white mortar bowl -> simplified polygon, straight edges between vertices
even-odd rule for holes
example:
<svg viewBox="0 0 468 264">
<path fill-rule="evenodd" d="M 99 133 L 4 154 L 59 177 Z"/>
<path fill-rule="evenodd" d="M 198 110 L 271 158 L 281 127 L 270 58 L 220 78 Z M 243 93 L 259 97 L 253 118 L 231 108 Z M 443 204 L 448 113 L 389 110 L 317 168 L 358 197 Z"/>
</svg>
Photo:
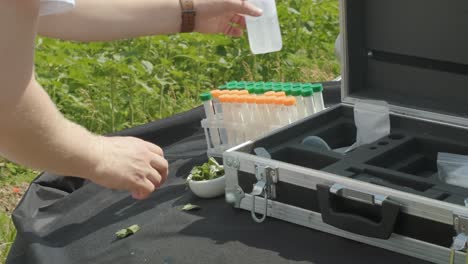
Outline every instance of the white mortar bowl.
<svg viewBox="0 0 468 264">
<path fill-rule="evenodd" d="M 190 174 L 187 179 L 188 181 L 189 186 L 192 192 L 197 196 L 201 198 L 212 198 L 220 196 L 225 193 L 225 175 L 222 176 L 212 180 L 196 181 L 192 180 L 192 175 Z"/>
</svg>

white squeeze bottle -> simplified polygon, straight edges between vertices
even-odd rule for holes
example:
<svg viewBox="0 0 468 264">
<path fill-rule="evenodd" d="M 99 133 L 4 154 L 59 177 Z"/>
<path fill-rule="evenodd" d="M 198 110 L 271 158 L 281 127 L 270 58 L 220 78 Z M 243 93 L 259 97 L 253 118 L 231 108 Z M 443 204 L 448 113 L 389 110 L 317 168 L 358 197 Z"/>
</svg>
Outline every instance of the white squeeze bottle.
<svg viewBox="0 0 468 264">
<path fill-rule="evenodd" d="M 277 13 L 275 0 L 249 0 L 249 2 L 262 10 L 263 14 L 259 17 L 245 16 L 249 42 L 253 54 L 263 54 L 278 51 L 282 49 L 282 40 L 280 28 Z"/>
</svg>

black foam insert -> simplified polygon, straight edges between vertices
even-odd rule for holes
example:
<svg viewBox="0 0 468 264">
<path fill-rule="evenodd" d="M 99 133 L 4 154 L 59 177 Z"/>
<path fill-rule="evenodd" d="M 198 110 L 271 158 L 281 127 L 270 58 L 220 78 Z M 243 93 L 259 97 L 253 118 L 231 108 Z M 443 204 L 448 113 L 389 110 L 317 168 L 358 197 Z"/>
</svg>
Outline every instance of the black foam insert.
<svg viewBox="0 0 468 264">
<path fill-rule="evenodd" d="M 463 29 L 468 28 L 468 1 L 462 0 L 445 1 L 441 0 L 354 0 L 346 2 L 346 22 L 349 78 L 348 88 L 349 96 L 357 98 L 369 98 L 387 101 L 391 104 L 464 117 L 468 117 L 468 105 L 466 101 L 466 85 L 468 81 L 468 35 L 463 33 Z"/>
<path fill-rule="evenodd" d="M 390 114 L 391 134 L 371 144 L 361 146 L 355 150 L 344 155 L 333 150 L 327 151 L 300 143 L 308 136 L 319 136 L 326 140 L 333 149 L 352 145 L 356 137 L 356 129 L 353 118 L 353 108 L 345 105 L 340 105 L 287 129 L 255 142 L 252 149 L 259 147 L 263 147 L 267 149 L 275 160 L 313 169 L 326 171 L 334 174 L 391 188 L 447 202 L 464 205 L 464 199 L 468 197 L 468 189 L 461 187 L 447 184 L 438 178 L 437 169 L 437 154 L 441 152 L 468 155 L 468 130 L 457 127 Z"/>
</svg>

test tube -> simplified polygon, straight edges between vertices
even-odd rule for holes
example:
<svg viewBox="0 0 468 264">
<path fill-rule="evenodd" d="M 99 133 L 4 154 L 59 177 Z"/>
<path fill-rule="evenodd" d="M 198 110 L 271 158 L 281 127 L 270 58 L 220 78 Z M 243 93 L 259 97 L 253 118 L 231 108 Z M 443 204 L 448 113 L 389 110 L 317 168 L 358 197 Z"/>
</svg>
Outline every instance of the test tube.
<svg viewBox="0 0 468 264">
<path fill-rule="evenodd" d="M 317 112 L 321 111 L 325 109 L 325 106 L 323 98 L 323 93 L 322 95 L 323 89 L 323 85 L 321 84 L 314 84 L 313 87 L 313 94 L 316 112 Z"/>
<path fill-rule="evenodd" d="M 292 93 L 292 97 L 293 95 L 296 101 L 296 109 L 297 107 L 296 114 L 296 120 L 293 121 L 296 121 L 305 117 L 305 113 L 304 109 L 305 109 L 304 105 L 304 101 L 302 95 L 302 90 L 299 88 L 293 88 Z"/>
<path fill-rule="evenodd" d="M 277 127 L 281 126 L 281 122 L 282 120 L 280 116 L 281 108 L 283 103 L 284 97 L 274 97 L 272 101 L 272 105 L 270 106 L 271 112 L 271 114 L 270 115 L 272 120 L 271 125 L 275 127 Z"/>
<path fill-rule="evenodd" d="M 315 107 L 313 94 L 313 89 L 311 88 L 307 88 L 302 90 L 302 94 L 304 103 L 306 116 L 309 116 L 315 113 L 316 112 Z"/>
<path fill-rule="evenodd" d="M 222 108 L 223 116 L 223 120 L 224 128 L 220 129 L 221 142 L 227 146 L 231 146 L 232 145 L 233 137 L 231 130 L 230 123 L 232 119 L 231 102 L 231 95 L 225 94 L 220 96 L 220 104 Z"/>
<path fill-rule="evenodd" d="M 274 124 L 276 120 L 275 120 L 277 117 L 275 106 L 276 108 L 275 101 L 277 97 L 273 95 L 274 96 L 266 96 L 265 106 L 266 108 L 266 112 L 268 116 L 268 120 L 267 124 L 265 128 L 265 132 L 269 132 L 273 130 Z"/>
<path fill-rule="evenodd" d="M 288 124 L 289 124 L 289 115 L 288 110 L 286 105 L 287 97 L 277 97 L 279 100 L 279 104 L 277 104 L 278 108 L 278 112 L 279 122 L 280 126 L 284 126 Z M 275 102 L 278 103 L 278 101 Z"/>
<path fill-rule="evenodd" d="M 255 138 L 256 136 L 255 124 L 257 119 L 256 118 L 256 114 L 258 113 L 256 110 L 256 96 L 251 95 L 247 95 L 249 96 L 246 96 L 247 110 L 249 113 L 247 122 L 247 126 L 245 130 L 246 132 L 246 139 L 249 140 Z"/>
<path fill-rule="evenodd" d="M 241 95 L 236 98 L 237 99 L 240 121 L 239 119 L 239 124 L 237 127 L 238 131 L 237 133 L 238 137 L 238 141 L 237 144 L 239 144 L 246 141 L 246 130 L 247 124 L 250 119 L 250 112 L 247 103 L 247 96 L 245 95 Z"/>
<path fill-rule="evenodd" d="M 224 91 L 218 90 L 213 90 L 209 93 L 211 93 L 213 99 L 212 100 L 214 111 L 214 118 L 217 120 L 222 120 L 222 106 L 220 100 L 220 96 L 224 94 Z"/>
<path fill-rule="evenodd" d="M 257 128 L 257 136 L 260 136 L 264 134 L 268 125 L 268 114 L 266 108 L 267 97 L 265 96 L 257 96 L 256 105 L 257 103 L 258 118 L 260 118 L 256 120 Z"/>
<path fill-rule="evenodd" d="M 214 118 L 214 110 L 212 102 L 212 96 L 209 92 L 200 94 L 200 98 L 203 103 L 206 116 L 207 119 L 209 120 L 213 120 Z"/>
<path fill-rule="evenodd" d="M 297 119 L 297 114 L 296 99 L 293 97 L 288 97 L 284 100 L 283 104 L 286 106 L 287 118 L 287 124 L 290 124 L 296 121 Z"/>
</svg>

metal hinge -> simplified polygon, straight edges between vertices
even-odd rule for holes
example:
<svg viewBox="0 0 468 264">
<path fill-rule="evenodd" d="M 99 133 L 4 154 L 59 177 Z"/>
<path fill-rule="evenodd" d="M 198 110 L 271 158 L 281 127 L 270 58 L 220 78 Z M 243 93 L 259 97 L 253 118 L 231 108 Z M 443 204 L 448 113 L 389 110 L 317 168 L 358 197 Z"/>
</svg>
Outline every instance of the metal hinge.
<svg viewBox="0 0 468 264">
<path fill-rule="evenodd" d="M 253 186 L 252 197 L 252 202 L 251 215 L 254 221 L 258 223 L 262 223 L 266 219 L 268 208 L 268 199 L 276 199 L 276 184 L 279 180 L 278 169 L 263 165 L 255 165 L 255 175 L 258 182 Z M 261 218 L 257 218 L 255 211 L 255 207 L 256 195 L 265 199 L 265 204 L 264 211 Z"/>
</svg>

